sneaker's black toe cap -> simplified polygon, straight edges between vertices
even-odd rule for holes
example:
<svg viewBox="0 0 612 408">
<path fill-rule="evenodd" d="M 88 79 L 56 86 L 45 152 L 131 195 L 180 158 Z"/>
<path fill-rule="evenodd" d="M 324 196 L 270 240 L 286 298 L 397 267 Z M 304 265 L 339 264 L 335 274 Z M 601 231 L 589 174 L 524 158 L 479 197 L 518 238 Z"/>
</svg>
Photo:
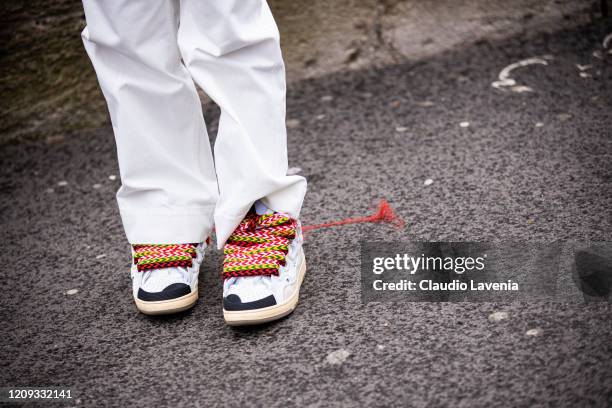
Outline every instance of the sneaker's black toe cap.
<svg viewBox="0 0 612 408">
<path fill-rule="evenodd" d="M 138 299 L 144 301 L 162 301 L 175 299 L 191 293 L 191 289 L 189 285 L 182 283 L 175 283 L 168 286 L 160 292 L 148 292 L 140 288 L 137 295 Z"/>
<path fill-rule="evenodd" d="M 260 299 L 256 301 L 243 303 L 238 295 L 231 294 L 223 299 L 223 304 L 224 310 L 229 311 L 237 311 L 252 310 L 259 309 L 276 305 L 276 301 L 273 295 Z"/>
</svg>

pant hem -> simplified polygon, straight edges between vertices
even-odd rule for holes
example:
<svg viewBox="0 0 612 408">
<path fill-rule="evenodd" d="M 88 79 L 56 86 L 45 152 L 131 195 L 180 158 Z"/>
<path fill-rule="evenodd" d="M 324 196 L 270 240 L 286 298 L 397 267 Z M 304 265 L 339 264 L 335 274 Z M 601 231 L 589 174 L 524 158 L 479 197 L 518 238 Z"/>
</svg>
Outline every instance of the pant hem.
<svg viewBox="0 0 612 408">
<path fill-rule="evenodd" d="M 267 207 L 275 211 L 286 213 L 297 219 L 300 213 L 306 191 L 306 181 L 303 177 L 293 176 L 298 182 L 290 185 L 283 189 L 268 194 L 262 197 L 255 197 L 242 207 L 243 211 L 235 215 L 231 215 L 224 212 L 216 211 L 214 216 L 216 232 L 216 240 L 217 248 L 221 249 L 231 234 L 243 219 L 252 204 L 257 200 L 262 200 Z"/>
<path fill-rule="evenodd" d="M 141 212 L 137 213 L 124 210 L 120 210 L 122 220 L 127 239 L 132 244 L 166 244 L 195 243 L 204 242 L 210 235 L 212 230 L 214 207 L 212 207 L 208 210 L 204 211 L 191 211 L 187 213 L 180 214 L 172 213 L 166 214 Z"/>
</svg>

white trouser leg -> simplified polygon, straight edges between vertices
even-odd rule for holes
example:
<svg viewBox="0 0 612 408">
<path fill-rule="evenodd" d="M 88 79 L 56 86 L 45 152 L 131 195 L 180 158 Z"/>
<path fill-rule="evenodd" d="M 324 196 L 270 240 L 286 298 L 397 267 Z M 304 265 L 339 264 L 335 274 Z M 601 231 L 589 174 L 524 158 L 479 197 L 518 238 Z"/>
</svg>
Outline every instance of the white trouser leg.
<svg viewBox="0 0 612 408">
<path fill-rule="evenodd" d="M 178 2 L 171 0 L 83 0 L 88 25 L 82 33 L 85 47 L 92 61 L 108 105 L 116 139 L 122 185 L 116 195 L 127 237 L 131 243 L 182 243 L 203 241 L 211 232 L 215 204 L 218 198 L 217 180 L 199 99 L 193 82 L 181 59 L 177 43 L 178 21 Z"/>
<path fill-rule="evenodd" d="M 265 0 L 181 0 L 178 44 L 185 64 L 194 79 L 222 109 L 215 149 L 216 170 L 220 195 L 214 215 L 218 247 L 222 246 L 256 200 L 261 199 L 269 208 L 298 216 L 306 190 L 306 180 L 299 176 L 287 176 L 287 158 L 285 116 L 285 72 L 279 42 L 279 34 L 271 13 Z"/>
</svg>

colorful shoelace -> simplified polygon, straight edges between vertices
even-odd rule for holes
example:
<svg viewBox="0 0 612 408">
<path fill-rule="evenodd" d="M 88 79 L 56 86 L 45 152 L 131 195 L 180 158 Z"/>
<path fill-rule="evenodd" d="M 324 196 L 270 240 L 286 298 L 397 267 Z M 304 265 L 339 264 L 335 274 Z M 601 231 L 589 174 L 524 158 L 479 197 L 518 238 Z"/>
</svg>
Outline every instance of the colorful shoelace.
<svg viewBox="0 0 612 408">
<path fill-rule="evenodd" d="M 137 267 L 138 271 L 143 271 L 153 269 L 159 269 L 171 267 L 192 267 L 192 259 L 196 257 L 196 244 L 133 244 L 134 254 L 134 263 Z"/>
<path fill-rule="evenodd" d="M 258 216 L 251 212 L 243 220 L 229 238 L 224 248 L 225 257 L 224 261 L 223 278 L 249 276 L 263 276 L 278 275 L 280 267 L 284 265 L 289 246 L 290 240 L 294 238 L 296 233 L 296 221 L 285 215 L 277 213 Z"/>
</svg>

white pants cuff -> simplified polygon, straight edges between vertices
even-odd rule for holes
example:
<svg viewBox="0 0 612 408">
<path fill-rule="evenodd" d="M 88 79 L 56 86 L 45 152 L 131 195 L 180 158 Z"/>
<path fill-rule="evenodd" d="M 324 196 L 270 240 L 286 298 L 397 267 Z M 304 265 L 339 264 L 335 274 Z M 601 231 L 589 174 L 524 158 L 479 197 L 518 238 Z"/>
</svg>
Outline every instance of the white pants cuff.
<svg viewBox="0 0 612 408">
<path fill-rule="evenodd" d="M 213 225 L 213 217 L 214 207 L 204 209 L 198 209 L 183 211 L 180 213 L 151 212 L 120 210 L 122 220 L 128 241 L 132 244 L 165 244 L 188 243 L 197 243 L 204 242 L 211 234 Z"/>
<path fill-rule="evenodd" d="M 298 219 L 308 184 L 304 178 L 297 176 L 287 176 L 285 180 L 292 180 L 291 184 L 284 188 L 271 193 L 261 199 L 266 206 L 275 211 L 287 214 L 294 218 Z M 216 241 L 218 249 L 221 249 L 229 237 L 244 218 L 254 202 L 251 202 L 243 207 L 241 212 L 233 214 L 217 210 L 214 215 L 216 234 Z"/>
</svg>

